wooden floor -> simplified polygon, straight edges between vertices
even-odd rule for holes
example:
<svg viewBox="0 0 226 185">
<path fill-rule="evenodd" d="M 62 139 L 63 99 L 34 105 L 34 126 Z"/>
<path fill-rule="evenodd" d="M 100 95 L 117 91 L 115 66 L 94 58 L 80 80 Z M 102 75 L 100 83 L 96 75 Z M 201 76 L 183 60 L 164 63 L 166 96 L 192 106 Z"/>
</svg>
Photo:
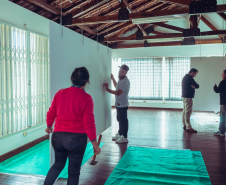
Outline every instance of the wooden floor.
<svg viewBox="0 0 226 185">
<path fill-rule="evenodd" d="M 183 130 L 181 120 L 181 111 L 150 109 L 130 109 L 128 113 L 129 123 L 129 132 L 128 136 L 129 142 L 128 144 L 117 144 L 111 140 L 111 136 L 117 132 L 118 128 L 118 124 L 116 120 L 115 108 L 112 111 L 112 126 L 104 132 L 102 140 L 105 144 L 102 148 L 102 152 L 97 158 L 99 164 L 92 166 L 87 163 L 82 166 L 80 180 L 80 185 L 103 185 L 118 163 L 128 147 L 131 146 L 139 146 L 174 149 L 190 149 L 193 151 L 201 151 L 210 177 L 213 185 L 226 185 L 226 159 L 225 138 L 213 136 L 212 132 L 217 130 L 219 124 L 218 119 L 218 115 L 211 113 L 205 113 L 195 112 L 191 118 L 193 127 L 200 131 L 197 133 L 189 133 Z M 23 184 L 36 185 L 43 184 L 44 180 L 42 176 L 32 176 L 24 175 L 20 176 L 16 175 L 0 174 L 0 184 L 9 185 L 18 185 Z M 54 184 L 61 185 L 65 185 L 67 181 L 60 179 Z"/>
</svg>

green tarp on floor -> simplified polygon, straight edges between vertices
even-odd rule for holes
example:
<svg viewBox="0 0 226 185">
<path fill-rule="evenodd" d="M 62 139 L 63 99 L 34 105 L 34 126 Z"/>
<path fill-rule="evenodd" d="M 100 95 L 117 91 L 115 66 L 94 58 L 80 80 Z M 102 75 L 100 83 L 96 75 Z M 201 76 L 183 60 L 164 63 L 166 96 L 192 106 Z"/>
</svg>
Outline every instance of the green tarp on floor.
<svg viewBox="0 0 226 185">
<path fill-rule="evenodd" d="M 50 151 L 49 140 L 46 140 L 29 149 L 4 161 L 0 164 L 0 173 L 12 173 L 29 174 L 44 175 L 46 176 L 50 167 L 49 157 L 50 155 Z M 93 155 L 94 154 L 92 144 L 88 143 L 82 163 L 82 165 L 88 161 Z M 68 159 L 65 167 L 61 173 L 59 177 L 62 178 L 68 178 Z M 100 147 L 101 147 L 105 144 L 104 143 L 100 143 Z"/>
<path fill-rule="evenodd" d="M 189 150 L 175 150 L 159 149 L 138 147 L 134 147 L 130 146 L 104 185 L 211 185 L 210 179 L 207 171 L 202 157 L 201 152 L 197 151 L 194 152 Z"/>
</svg>

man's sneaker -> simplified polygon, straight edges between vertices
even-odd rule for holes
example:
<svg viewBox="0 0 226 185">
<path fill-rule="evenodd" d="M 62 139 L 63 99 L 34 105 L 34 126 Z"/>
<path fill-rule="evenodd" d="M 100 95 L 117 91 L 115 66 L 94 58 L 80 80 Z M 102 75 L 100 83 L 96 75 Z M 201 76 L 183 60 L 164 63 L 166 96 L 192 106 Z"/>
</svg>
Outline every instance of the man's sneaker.
<svg viewBox="0 0 226 185">
<path fill-rule="evenodd" d="M 216 132 L 214 132 L 214 135 L 217 136 L 225 136 L 225 134 L 220 133 L 220 131 Z"/>
<path fill-rule="evenodd" d="M 125 136 L 122 136 L 115 141 L 118 143 L 128 143 L 128 139 L 126 138 L 123 137 Z"/>
<path fill-rule="evenodd" d="M 116 135 L 111 138 L 114 140 L 118 140 L 116 139 L 120 138 L 120 136 L 118 132 Z"/>
</svg>

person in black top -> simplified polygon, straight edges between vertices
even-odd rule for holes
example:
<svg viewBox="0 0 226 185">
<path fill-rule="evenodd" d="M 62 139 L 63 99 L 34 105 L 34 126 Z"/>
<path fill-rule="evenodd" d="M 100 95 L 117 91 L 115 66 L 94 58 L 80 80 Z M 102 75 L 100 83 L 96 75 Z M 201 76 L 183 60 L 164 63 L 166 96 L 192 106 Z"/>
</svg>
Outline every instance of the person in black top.
<svg viewBox="0 0 226 185">
<path fill-rule="evenodd" d="M 213 90 L 217 93 L 220 93 L 220 120 L 219 131 L 214 133 L 214 135 L 221 136 L 225 136 L 226 126 L 226 70 L 224 70 L 221 76 L 222 76 L 222 80 L 219 85 L 218 87 L 216 83 Z"/>
<path fill-rule="evenodd" d="M 199 84 L 197 84 L 193 78 L 198 74 L 198 70 L 193 68 L 189 71 L 189 73 L 184 76 L 182 82 L 182 92 L 183 108 L 183 112 L 182 121 L 184 126 L 182 127 L 185 129 L 190 132 L 197 132 L 197 131 L 193 129 L 190 123 L 190 117 L 192 113 L 193 104 L 193 100 L 195 93 L 195 89 L 197 89 L 199 88 Z"/>
</svg>

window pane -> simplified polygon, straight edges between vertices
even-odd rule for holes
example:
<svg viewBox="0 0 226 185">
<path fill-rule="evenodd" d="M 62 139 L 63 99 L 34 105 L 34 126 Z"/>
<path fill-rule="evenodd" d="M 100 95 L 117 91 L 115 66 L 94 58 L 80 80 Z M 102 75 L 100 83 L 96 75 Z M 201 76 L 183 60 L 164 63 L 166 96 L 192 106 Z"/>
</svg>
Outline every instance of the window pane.
<svg viewBox="0 0 226 185">
<path fill-rule="evenodd" d="M 42 37 L 38 35 L 30 33 L 30 51 L 31 73 L 31 97 L 32 121 L 32 125 L 34 125 L 45 122 L 46 117 L 46 113 L 48 109 L 49 103 L 49 83 L 48 85 L 49 77 L 49 70 L 48 65 L 49 67 L 48 52 L 48 38 Z"/>
<path fill-rule="evenodd" d="M 132 59 L 121 59 L 121 65 L 124 64 L 128 65 L 130 69 L 127 75 L 130 81 L 130 86 L 129 99 L 136 99 L 155 100 L 159 100 L 163 99 L 162 94 L 162 59 L 160 58 L 134 58 Z"/>
<path fill-rule="evenodd" d="M 165 63 L 164 76 L 164 83 L 165 85 L 164 90 L 164 94 L 165 100 L 182 100 L 181 98 L 182 90 L 181 81 L 182 83 L 182 78 L 187 74 L 190 69 L 190 58 L 188 57 L 175 57 L 171 58 L 165 58 L 164 65 Z"/>
<path fill-rule="evenodd" d="M 0 24 L 0 72 L 1 70 L 0 77 L 0 137 L 23 129 L 27 127 L 27 112 L 28 108 L 27 99 L 27 73 L 26 69 L 27 67 L 27 63 L 26 32 L 22 30 L 15 28 L 2 24 Z"/>
</svg>

